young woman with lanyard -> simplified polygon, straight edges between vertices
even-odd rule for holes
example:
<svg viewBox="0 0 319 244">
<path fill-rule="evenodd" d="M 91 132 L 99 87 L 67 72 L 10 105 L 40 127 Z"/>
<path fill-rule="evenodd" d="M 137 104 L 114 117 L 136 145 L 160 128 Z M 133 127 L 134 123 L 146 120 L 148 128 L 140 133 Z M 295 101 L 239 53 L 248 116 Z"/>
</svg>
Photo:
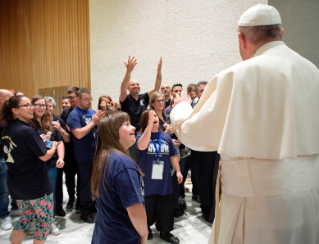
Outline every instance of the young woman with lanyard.
<svg viewBox="0 0 319 244">
<path fill-rule="evenodd" d="M 160 238 L 174 244 L 179 243 L 179 239 L 169 232 L 173 230 L 174 220 L 172 205 L 172 187 L 170 165 L 172 165 L 176 172 L 178 183 L 182 182 L 183 177 L 180 170 L 177 154 L 177 150 L 170 136 L 159 129 L 159 120 L 154 110 L 145 110 L 141 117 L 141 133 L 138 134 L 136 138 L 139 157 L 138 164 L 145 175 L 144 177 L 145 189 L 145 197 L 144 195 L 147 217 L 147 221 L 149 229 L 148 239 L 152 239 L 153 235 L 150 226 L 156 223 L 157 230 L 160 231 Z"/>
<path fill-rule="evenodd" d="M 140 170 L 132 159 L 128 155 L 127 151 L 135 142 L 135 128 L 130 123 L 130 119 L 127 113 L 118 111 L 108 112 L 101 120 L 99 125 L 97 149 L 93 163 L 91 182 L 92 199 L 96 201 L 97 213 L 95 225 L 92 240 L 92 244 L 108 243 L 111 244 L 147 244 L 147 226 L 146 215 L 143 203 L 144 201 L 142 193 L 143 187 L 143 182 Z"/>
<path fill-rule="evenodd" d="M 38 132 L 40 136 L 43 140 L 52 141 L 57 141 L 58 143 L 56 152 L 50 159 L 45 162 L 46 163 L 48 175 L 52 185 L 54 194 L 54 215 L 55 217 L 56 205 L 56 198 L 55 194 L 57 178 L 58 168 L 64 168 L 64 145 L 60 134 L 56 129 L 51 126 L 50 114 L 47 108 L 46 102 L 42 96 L 37 95 L 31 98 L 32 105 L 34 106 L 34 110 L 33 117 L 30 121 L 30 125 Z M 60 235 L 60 230 L 55 224 L 55 219 L 53 219 L 51 227 L 51 234 L 56 235 Z M 37 220 L 36 222 L 36 218 L 32 223 L 31 227 L 28 232 L 28 234 L 34 234 L 36 227 Z"/>
<path fill-rule="evenodd" d="M 7 125 L 2 134 L 1 147 L 4 148 L 5 156 L 8 168 L 8 186 L 11 197 L 17 199 L 17 203 L 22 214 L 12 233 L 11 243 L 21 243 L 33 219 L 33 214 L 36 214 L 39 222 L 39 224 L 35 233 L 33 243 L 39 244 L 44 243 L 49 233 L 53 215 L 53 191 L 51 183 L 48 176 L 46 166 L 44 162 L 50 159 L 56 151 L 57 146 L 57 142 L 53 141 L 51 148 L 47 150 L 42 139 L 36 131 L 28 123 L 33 117 L 33 112 L 34 108 L 29 99 L 24 96 L 12 96 L 4 105 L 0 113 L 0 121 Z"/>
</svg>

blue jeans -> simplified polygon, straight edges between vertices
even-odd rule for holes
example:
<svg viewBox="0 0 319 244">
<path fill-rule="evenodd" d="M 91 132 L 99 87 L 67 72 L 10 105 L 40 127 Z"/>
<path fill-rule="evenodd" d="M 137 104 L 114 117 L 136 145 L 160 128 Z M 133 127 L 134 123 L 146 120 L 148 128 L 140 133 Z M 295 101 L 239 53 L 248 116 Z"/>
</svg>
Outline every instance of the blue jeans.
<svg viewBox="0 0 319 244">
<path fill-rule="evenodd" d="M 10 212 L 9 212 L 8 208 L 9 204 L 9 194 L 7 186 L 7 171 L 8 171 L 6 162 L 5 161 L 2 157 L 0 160 L 1 164 L 0 171 L 0 218 L 4 218 L 8 216 Z"/>
<path fill-rule="evenodd" d="M 47 170 L 48 174 L 48 176 L 52 185 L 53 189 L 54 197 L 54 214 L 55 216 L 56 206 L 56 199 L 55 192 L 56 188 L 57 176 L 58 170 L 55 166 L 54 168 L 51 168 Z"/>
</svg>

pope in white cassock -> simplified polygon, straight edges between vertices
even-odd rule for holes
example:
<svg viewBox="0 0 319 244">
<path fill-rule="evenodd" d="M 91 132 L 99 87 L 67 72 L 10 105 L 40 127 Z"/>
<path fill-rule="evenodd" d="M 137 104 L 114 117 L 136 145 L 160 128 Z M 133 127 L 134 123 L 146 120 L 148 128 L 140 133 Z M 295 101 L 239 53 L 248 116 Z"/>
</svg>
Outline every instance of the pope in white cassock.
<svg viewBox="0 0 319 244">
<path fill-rule="evenodd" d="M 319 244 L 319 76 L 319 72 L 316 66 L 286 46 L 282 39 L 284 31 L 281 27 L 281 17 L 276 9 L 268 5 L 259 4 L 247 10 L 241 17 L 238 23 L 239 48 L 243 61 L 217 74 L 208 84 L 199 102 L 193 111 L 190 105 L 181 98 L 175 99 L 175 106 L 171 114 L 172 125 L 178 136 L 184 144 L 195 150 L 204 151 L 218 151 L 221 155 L 219 174 L 221 181 L 221 195 L 219 207 L 217 198 L 216 217 L 209 243 L 230 244 Z"/>
</svg>

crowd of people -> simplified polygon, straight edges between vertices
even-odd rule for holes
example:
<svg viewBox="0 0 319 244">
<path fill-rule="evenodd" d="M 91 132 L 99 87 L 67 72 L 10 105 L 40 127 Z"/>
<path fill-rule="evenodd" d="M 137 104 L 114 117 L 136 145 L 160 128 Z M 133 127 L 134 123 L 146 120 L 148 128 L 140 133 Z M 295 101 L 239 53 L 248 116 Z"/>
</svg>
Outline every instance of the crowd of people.
<svg viewBox="0 0 319 244">
<path fill-rule="evenodd" d="M 59 116 L 54 115 L 55 98 L 36 95 L 30 98 L 23 91 L 0 90 L 1 153 L 0 206 L 1 228 L 5 230 L 13 229 L 11 243 L 21 243 L 26 233 L 34 235 L 34 243 L 44 243 L 49 233 L 57 236 L 61 232 L 55 224 L 55 216 L 66 216 L 62 204 L 62 183 L 63 171 L 69 198 L 65 211 L 75 210 L 84 222 L 95 223 L 92 243 L 144 243 L 153 238 L 151 227 L 154 223 L 161 239 L 174 244 L 181 243 L 172 233 L 175 218 L 187 218 L 184 183 L 190 169 L 192 184 L 192 200 L 200 202 L 203 218 L 214 225 L 209 243 L 237 244 L 242 243 L 282 243 L 297 244 L 301 243 L 318 244 L 319 215 L 318 178 L 319 168 L 318 113 L 319 71 L 314 65 L 291 50 L 282 41 L 281 19 L 277 10 L 270 6 L 261 4 L 248 9 L 239 20 L 238 31 L 240 53 L 244 61 L 216 75 L 210 82 L 202 81 L 187 86 L 188 101 L 186 101 L 182 83 L 162 84 L 162 57 L 158 63 L 154 86 L 149 92 L 141 93 L 139 81 L 130 78 L 138 59 L 130 56 L 125 64 L 126 72 L 120 87 L 119 104 L 106 95 L 99 97 L 97 110 L 91 109 L 92 95 L 89 89 L 72 87 L 62 101 L 63 111 Z M 11 210 L 21 209 L 21 217 L 13 228 L 9 212 L 9 194 L 11 198 Z M 312 119 L 306 121 L 305 115 Z"/>
</svg>

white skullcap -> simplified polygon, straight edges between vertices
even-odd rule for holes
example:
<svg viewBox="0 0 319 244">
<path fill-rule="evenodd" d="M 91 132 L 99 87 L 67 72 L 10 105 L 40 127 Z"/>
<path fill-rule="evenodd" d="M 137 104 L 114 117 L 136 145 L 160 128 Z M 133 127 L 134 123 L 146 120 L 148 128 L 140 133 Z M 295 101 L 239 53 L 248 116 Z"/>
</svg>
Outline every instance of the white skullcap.
<svg viewBox="0 0 319 244">
<path fill-rule="evenodd" d="M 255 26 L 274 25 L 281 24 L 281 18 L 279 13 L 274 7 L 264 4 L 259 4 L 257 5 L 252 7 L 245 11 L 241 17 L 238 22 L 238 26 Z"/>
</svg>

